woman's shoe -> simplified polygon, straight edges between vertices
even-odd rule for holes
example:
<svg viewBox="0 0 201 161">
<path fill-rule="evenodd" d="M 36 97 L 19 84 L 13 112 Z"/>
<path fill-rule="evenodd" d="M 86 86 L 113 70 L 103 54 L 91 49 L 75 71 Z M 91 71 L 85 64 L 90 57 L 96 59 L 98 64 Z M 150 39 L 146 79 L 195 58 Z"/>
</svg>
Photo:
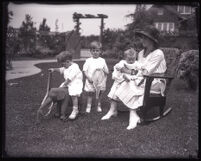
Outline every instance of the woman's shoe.
<svg viewBox="0 0 201 161">
<path fill-rule="evenodd" d="M 137 123 L 131 123 L 133 124 L 129 124 L 129 127 L 128 125 L 127 130 L 131 130 L 135 128 L 137 125 Z"/>
<path fill-rule="evenodd" d="M 112 112 L 108 112 L 106 115 L 101 118 L 101 120 L 107 120 L 111 118 L 112 117 L 116 117 L 118 113 L 116 112 L 110 113 Z"/>
</svg>

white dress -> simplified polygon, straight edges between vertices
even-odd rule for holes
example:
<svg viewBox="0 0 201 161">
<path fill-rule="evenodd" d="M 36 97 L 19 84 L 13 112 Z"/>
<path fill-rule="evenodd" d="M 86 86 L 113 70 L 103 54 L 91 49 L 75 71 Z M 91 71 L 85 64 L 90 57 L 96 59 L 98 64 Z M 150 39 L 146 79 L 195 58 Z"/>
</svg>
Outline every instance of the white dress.
<svg viewBox="0 0 201 161">
<path fill-rule="evenodd" d="M 107 65 L 105 61 L 106 60 L 100 57 L 98 58 L 94 58 L 92 57 L 87 59 L 86 60 L 83 66 L 83 71 L 87 73 L 88 76 L 93 80 L 95 79 L 94 76 L 96 77 L 95 71 L 97 70 L 95 69 L 102 69 L 107 73 L 109 72 L 108 69 Z M 89 83 L 88 79 L 86 79 L 84 90 L 87 92 L 95 92 L 95 89 L 93 84 Z M 101 79 L 103 80 L 100 86 L 99 87 L 100 90 L 103 91 L 107 88 L 106 87 L 107 76 L 108 75 L 104 74 L 104 78 Z"/>
<path fill-rule="evenodd" d="M 81 92 L 82 94 L 83 84 L 83 76 L 82 72 L 79 67 L 78 64 L 74 63 L 72 65 L 67 68 L 67 69 L 63 67 L 61 68 L 60 69 L 60 73 L 63 74 L 65 80 L 69 79 L 70 80 L 72 81 L 67 85 L 69 94 L 71 96 L 80 96 Z M 66 82 L 63 82 L 60 86 L 60 87 L 64 87 L 64 83 Z"/>
<path fill-rule="evenodd" d="M 139 68 L 140 70 L 140 66 L 138 62 L 136 60 L 134 64 L 129 64 L 124 60 L 122 60 L 114 66 L 114 70 L 112 74 L 112 79 L 114 79 L 114 82 L 108 95 L 108 97 L 114 100 L 118 100 L 118 95 L 116 95 L 116 92 L 119 87 L 125 84 L 128 84 L 129 90 L 131 87 L 131 89 L 135 88 L 135 86 L 137 85 L 132 85 L 138 83 L 143 79 L 142 77 L 138 77 L 138 76 L 140 73 Z M 125 74 L 130 81 L 128 82 L 127 83 L 123 77 L 123 73 L 122 73 L 116 69 L 118 68 L 120 69 L 124 67 L 125 67 L 129 69 L 133 69 L 138 71 L 139 72 L 135 75 Z M 137 89 L 133 89 L 135 90 Z"/>
<path fill-rule="evenodd" d="M 117 97 L 118 95 L 118 99 L 122 101 L 128 108 L 132 109 L 136 109 L 141 106 L 142 106 L 143 102 L 144 92 L 145 80 L 143 84 L 139 86 L 133 85 L 133 88 L 130 88 L 129 84 L 123 82 L 121 86 L 117 89 L 116 94 Z M 159 49 L 156 49 L 147 56 L 145 57 L 143 57 L 144 50 L 140 51 L 138 55 L 138 61 L 141 65 L 141 68 L 146 69 L 148 72 L 148 74 L 157 73 L 163 73 L 167 70 L 166 63 L 164 56 L 163 51 Z M 151 89 L 151 93 L 159 93 L 163 94 L 163 92 L 165 88 L 165 83 L 162 82 L 161 79 L 154 79 L 152 83 Z"/>
</svg>

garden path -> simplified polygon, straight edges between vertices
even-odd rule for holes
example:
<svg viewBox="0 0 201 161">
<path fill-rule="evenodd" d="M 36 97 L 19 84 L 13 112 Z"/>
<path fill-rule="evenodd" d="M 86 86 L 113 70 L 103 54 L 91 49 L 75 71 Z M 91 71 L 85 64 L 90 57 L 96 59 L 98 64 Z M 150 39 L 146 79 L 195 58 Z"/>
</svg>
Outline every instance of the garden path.
<svg viewBox="0 0 201 161">
<path fill-rule="evenodd" d="M 40 73 L 41 71 L 42 70 L 38 68 L 34 65 L 36 64 L 43 63 L 56 62 L 56 60 L 54 59 L 50 60 L 24 60 L 12 61 L 12 65 L 13 69 L 11 70 L 6 71 L 6 81 L 13 79 L 24 77 Z M 85 59 L 75 59 L 72 61 L 82 61 Z"/>
</svg>

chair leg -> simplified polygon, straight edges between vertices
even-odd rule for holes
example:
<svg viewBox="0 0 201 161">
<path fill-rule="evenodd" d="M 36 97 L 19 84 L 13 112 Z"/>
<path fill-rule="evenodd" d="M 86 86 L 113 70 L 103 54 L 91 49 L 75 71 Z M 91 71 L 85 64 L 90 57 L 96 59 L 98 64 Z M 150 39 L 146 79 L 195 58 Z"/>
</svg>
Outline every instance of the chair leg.
<svg viewBox="0 0 201 161">
<path fill-rule="evenodd" d="M 164 106 L 159 106 L 159 114 L 161 118 L 163 116 Z"/>
<path fill-rule="evenodd" d="M 163 117 L 170 113 L 172 110 L 173 109 L 169 107 L 166 111 L 163 112 Z"/>
</svg>

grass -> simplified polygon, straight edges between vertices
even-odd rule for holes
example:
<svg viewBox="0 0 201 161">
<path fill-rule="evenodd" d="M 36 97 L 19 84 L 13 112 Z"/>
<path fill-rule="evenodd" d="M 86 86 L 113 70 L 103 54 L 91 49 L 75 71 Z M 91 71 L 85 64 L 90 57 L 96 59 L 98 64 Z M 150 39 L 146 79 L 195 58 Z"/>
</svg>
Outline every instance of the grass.
<svg viewBox="0 0 201 161">
<path fill-rule="evenodd" d="M 6 86 L 6 104 L 5 113 L 6 117 L 5 124 L 5 150 L 8 156 L 13 157 L 61 157 L 110 158 L 188 158 L 190 157 L 197 158 L 198 142 L 198 92 L 187 91 L 181 81 L 176 79 L 172 83 L 171 89 L 168 94 L 167 105 L 173 107 L 173 111 L 166 117 L 160 120 L 145 126 L 140 126 L 130 131 L 126 130 L 128 123 L 128 112 L 120 112 L 118 116 L 107 121 L 101 121 L 101 117 L 109 110 L 109 102 L 107 95 L 112 84 L 111 73 L 108 78 L 107 87 L 102 103 L 103 113 L 97 113 L 94 108 L 90 114 L 84 114 L 86 101 L 84 92 L 83 98 L 84 102 L 80 109 L 81 113 L 79 117 L 74 121 L 63 122 L 58 119 L 51 116 L 47 119 L 43 120 L 40 125 L 35 125 L 36 117 L 36 112 L 45 94 L 47 82 L 47 69 L 50 67 L 57 67 L 57 63 L 46 63 L 36 65 L 41 68 L 42 72 L 36 75 L 7 81 Z M 55 73 L 53 79 L 53 86 L 57 86 L 61 83 L 63 78 L 58 74 Z M 107 65 L 111 69 L 115 62 L 110 60 Z M 72 107 L 68 107 L 67 114 L 69 115 Z M 10 87 L 9 83 L 18 83 Z M 79 64 L 82 69 L 83 62 Z"/>
</svg>

